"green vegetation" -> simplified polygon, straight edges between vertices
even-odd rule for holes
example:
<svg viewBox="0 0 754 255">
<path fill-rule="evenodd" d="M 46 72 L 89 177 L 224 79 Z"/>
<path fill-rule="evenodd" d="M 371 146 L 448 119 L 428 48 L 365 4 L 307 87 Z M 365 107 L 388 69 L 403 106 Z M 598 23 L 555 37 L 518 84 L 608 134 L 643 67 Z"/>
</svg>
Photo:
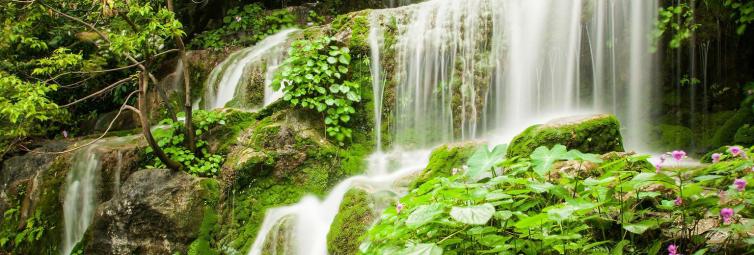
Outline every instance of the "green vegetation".
<svg viewBox="0 0 754 255">
<path fill-rule="evenodd" d="M 200 139 L 196 140 L 196 148 L 201 153 L 195 154 L 185 146 L 186 140 L 184 136 L 185 128 L 184 122 L 176 122 L 171 119 L 165 119 L 159 123 L 166 126 L 165 128 L 158 128 L 153 131 L 156 141 L 169 157 L 183 165 L 189 173 L 200 176 L 213 176 L 218 174 L 221 165 L 224 159 L 223 156 L 211 153 L 209 149 L 207 141 Z M 200 138 L 217 125 L 225 125 L 225 117 L 224 113 L 213 111 L 206 111 L 200 110 L 194 112 L 194 124 L 196 136 Z M 152 159 L 149 168 L 163 168 L 167 166 L 158 158 L 151 154 L 153 151 L 151 147 L 146 149 L 146 151 Z"/>
<path fill-rule="evenodd" d="M 327 237 L 328 250 L 329 254 L 356 254 L 365 234 L 376 217 L 375 213 L 372 208 L 374 207 L 373 203 L 370 199 L 370 194 L 363 189 L 353 188 L 345 194 L 338 213 L 334 219 Z"/>
<path fill-rule="evenodd" d="M 352 129 L 346 126 L 356 112 L 354 105 L 362 100 L 360 84 L 349 75 L 349 69 L 352 65 L 350 51 L 347 47 L 339 47 L 329 36 L 314 40 L 300 40 L 293 43 L 288 58 L 277 74 L 272 86 L 276 90 L 282 89 L 285 93 L 283 99 L 294 106 L 313 110 L 326 114 L 324 120 L 327 135 L 335 139 L 342 144 L 352 138 Z"/>
<path fill-rule="evenodd" d="M 743 0 L 725 0 L 724 3 L 725 6 L 736 11 L 733 15 L 736 19 L 736 23 L 738 24 L 738 28 L 736 30 L 739 35 L 744 34 L 748 25 L 754 22 L 754 2 Z"/>
<path fill-rule="evenodd" d="M 745 251 L 752 241 L 745 232 L 753 226 L 743 219 L 752 217 L 751 205 L 754 201 L 754 191 L 745 188 L 745 183 L 754 180 L 754 176 L 748 169 L 754 164 L 750 160 L 732 156 L 730 161 L 700 168 L 678 168 L 670 161 L 658 171 L 642 163 L 648 156 L 602 157 L 573 150 L 568 151 L 562 144 L 551 148 L 539 147 L 529 157 L 509 158 L 497 157 L 504 146 L 490 152 L 481 147 L 467 163 L 469 169 L 448 177 L 435 178 L 414 189 L 392 208 L 385 209 L 379 223 L 370 230 L 367 239 L 361 246 L 361 254 L 483 254 L 487 253 L 520 254 L 610 254 L 637 253 L 660 254 L 672 246 L 681 254 L 710 251 L 734 253 Z M 682 158 L 681 152 L 674 153 L 669 161 Z M 490 158 L 482 155 L 495 156 L 494 164 L 488 164 Z M 723 240 L 716 240 L 713 233 L 721 234 Z M 565 170 L 564 163 L 574 169 Z"/>
<path fill-rule="evenodd" d="M 278 32 L 283 29 L 295 26 L 295 16 L 286 9 L 271 11 L 265 11 L 259 3 L 254 3 L 243 6 L 230 9 L 222 20 L 224 24 L 220 28 L 206 31 L 197 36 L 192 42 L 192 46 L 196 48 L 220 48 L 237 45 L 244 46 L 252 45 L 268 36 Z"/>
</svg>

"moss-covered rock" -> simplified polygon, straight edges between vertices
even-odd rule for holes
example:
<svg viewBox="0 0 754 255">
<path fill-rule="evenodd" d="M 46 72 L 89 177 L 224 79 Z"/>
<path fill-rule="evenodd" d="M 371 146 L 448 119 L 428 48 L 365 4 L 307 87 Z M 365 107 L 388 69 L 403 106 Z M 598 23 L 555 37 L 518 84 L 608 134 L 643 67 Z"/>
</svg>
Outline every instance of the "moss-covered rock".
<svg viewBox="0 0 754 255">
<path fill-rule="evenodd" d="M 374 206 L 372 201 L 368 192 L 362 189 L 356 188 L 352 188 L 345 194 L 340 206 L 339 211 L 332 223 L 327 238 L 328 252 L 333 255 L 340 255 L 357 254 L 360 243 L 364 240 L 364 236 L 375 219 L 377 215 L 373 210 Z"/>
<path fill-rule="evenodd" d="M 276 111 L 262 111 L 251 125 L 240 133 L 230 148 L 227 159 L 223 166 L 221 178 L 226 183 L 221 204 L 220 228 L 216 242 L 224 253 L 244 253 L 250 248 L 262 223 L 267 209 L 295 203 L 307 194 L 323 195 L 332 187 L 345 178 L 363 171 L 366 167 L 364 159 L 372 151 L 371 138 L 358 128 L 354 134 L 354 142 L 345 148 L 333 145 L 324 135 L 324 127 L 319 114 L 301 110 L 294 110 L 279 106 Z"/>
<path fill-rule="evenodd" d="M 749 146 L 754 145 L 754 126 L 748 125 L 750 124 L 746 124 L 744 125 L 738 129 L 734 137 L 734 143 L 746 146 Z"/>
<path fill-rule="evenodd" d="M 553 120 L 543 125 L 535 125 L 530 127 L 513 139 L 507 151 L 507 157 L 520 157 L 527 156 L 538 147 L 543 146 L 551 147 L 558 144 L 564 145 L 570 149 L 575 149 L 587 153 L 593 153 L 600 154 L 615 151 L 624 151 L 622 137 L 620 133 L 620 124 L 617 118 L 612 115 L 602 114 L 598 115 L 580 116 Z"/>
<path fill-rule="evenodd" d="M 422 184 L 436 177 L 446 177 L 451 175 L 454 168 L 461 168 L 466 163 L 468 159 L 481 144 L 474 142 L 466 142 L 468 143 L 447 144 L 434 149 L 430 156 L 429 162 L 427 166 L 412 183 L 410 186 L 411 189 L 418 187 Z"/>
<path fill-rule="evenodd" d="M 654 132 L 656 136 L 656 144 L 653 144 L 655 148 L 663 151 L 667 151 L 681 149 L 687 149 L 691 148 L 695 138 L 694 133 L 690 128 L 684 126 L 674 125 L 669 125 L 663 124 L 655 127 Z"/>
<path fill-rule="evenodd" d="M 746 124 L 754 124 L 754 113 L 750 107 L 742 107 L 718 129 L 710 142 L 710 147 L 715 148 L 721 147 L 721 146 L 733 143 L 736 133 L 740 128 Z"/>
</svg>

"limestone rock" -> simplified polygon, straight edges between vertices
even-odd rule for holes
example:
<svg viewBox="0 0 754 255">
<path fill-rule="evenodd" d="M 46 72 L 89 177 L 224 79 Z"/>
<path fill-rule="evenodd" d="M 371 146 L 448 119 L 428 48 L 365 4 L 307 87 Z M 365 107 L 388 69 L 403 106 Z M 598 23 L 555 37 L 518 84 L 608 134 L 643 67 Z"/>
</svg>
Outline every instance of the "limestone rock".
<svg viewBox="0 0 754 255">
<path fill-rule="evenodd" d="M 345 194 L 340 206 L 338 213 L 334 219 L 327 237 L 328 243 L 328 253 L 335 255 L 357 254 L 359 246 L 369 228 L 378 216 L 373 209 L 374 205 L 369 193 L 362 189 L 356 188 L 352 188 Z"/>
</svg>

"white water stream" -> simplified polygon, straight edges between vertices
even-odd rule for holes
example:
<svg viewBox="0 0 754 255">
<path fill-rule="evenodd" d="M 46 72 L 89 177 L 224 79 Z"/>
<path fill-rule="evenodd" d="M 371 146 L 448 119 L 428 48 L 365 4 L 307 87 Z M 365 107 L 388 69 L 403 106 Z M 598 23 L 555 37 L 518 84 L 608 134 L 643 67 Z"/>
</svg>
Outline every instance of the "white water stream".
<svg viewBox="0 0 754 255">
<path fill-rule="evenodd" d="M 382 151 L 382 135 L 376 134 L 377 152 L 369 158 L 369 168 L 365 175 L 350 178 L 337 185 L 323 200 L 313 196 L 306 197 L 296 204 L 268 210 L 249 255 L 258 255 L 264 252 L 266 240 L 274 239 L 281 219 L 290 223 L 285 245 L 275 247 L 274 254 L 327 254 L 327 234 L 345 193 L 353 186 L 366 187 L 372 191 L 388 190 L 402 195 L 400 181 L 424 168 L 428 160 L 430 148 L 437 144 L 483 138 L 495 143 L 505 142 L 528 125 L 551 117 L 592 112 L 617 114 L 623 123 L 628 148 L 639 149 L 645 132 L 642 123 L 647 123 L 652 105 L 647 99 L 654 91 L 654 71 L 657 60 L 650 50 L 651 34 L 657 14 L 657 2 L 653 0 L 434 0 L 390 10 L 372 10 L 370 39 L 376 130 L 381 130 L 383 108 L 393 105 L 391 129 L 392 147 L 410 150 L 393 149 L 389 154 Z M 394 19 L 398 31 L 396 45 L 385 45 L 384 32 Z M 386 90 L 393 90 L 395 102 L 382 102 Z M 390 89 L 386 84 L 396 85 Z"/>
<path fill-rule="evenodd" d="M 270 36 L 251 47 L 235 52 L 228 57 L 216 67 L 212 71 L 207 81 L 204 106 L 205 109 L 215 109 L 225 107 L 227 103 L 237 97 L 244 95 L 244 88 L 239 86 L 251 77 L 244 77 L 256 71 L 258 71 L 263 74 L 265 91 L 263 105 L 265 106 L 273 102 L 282 96 L 282 93 L 273 91 L 270 87 L 275 72 L 287 55 L 288 36 L 298 30 L 294 29 L 287 29 Z M 242 103 L 241 107 L 245 107 Z"/>
<path fill-rule="evenodd" d="M 103 151 L 108 150 L 115 152 L 116 161 L 115 164 L 116 169 L 111 169 L 114 173 L 114 182 L 113 193 L 117 196 L 120 184 L 120 174 L 122 166 L 122 154 L 117 148 L 125 145 L 134 143 L 135 140 L 141 137 L 140 135 L 134 135 L 130 136 L 105 138 L 75 152 L 70 159 L 71 167 L 66 177 L 65 194 L 63 205 L 64 225 L 61 255 L 68 255 L 83 237 L 93 218 L 98 201 L 97 193 L 97 185 L 100 180 L 102 168 L 101 159 Z"/>
</svg>

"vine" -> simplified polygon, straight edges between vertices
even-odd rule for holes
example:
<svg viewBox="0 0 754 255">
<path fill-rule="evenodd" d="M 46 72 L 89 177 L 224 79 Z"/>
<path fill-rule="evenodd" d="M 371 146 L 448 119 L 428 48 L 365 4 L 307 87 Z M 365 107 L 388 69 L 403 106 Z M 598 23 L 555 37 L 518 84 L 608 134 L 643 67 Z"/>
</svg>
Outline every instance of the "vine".
<svg viewBox="0 0 754 255">
<path fill-rule="evenodd" d="M 352 129 L 344 126 L 351 121 L 352 114 L 356 112 L 353 105 L 361 101 L 362 96 L 359 83 L 352 80 L 349 74 L 349 68 L 351 64 L 350 48 L 337 46 L 329 36 L 314 40 L 300 40 L 293 43 L 289 53 L 289 57 L 276 75 L 273 85 L 273 89 L 278 90 L 282 89 L 285 93 L 283 99 L 294 106 L 318 111 L 325 114 L 324 120 L 328 136 L 336 139 L 341 145 L 352 136 Z"/>
</svg>

